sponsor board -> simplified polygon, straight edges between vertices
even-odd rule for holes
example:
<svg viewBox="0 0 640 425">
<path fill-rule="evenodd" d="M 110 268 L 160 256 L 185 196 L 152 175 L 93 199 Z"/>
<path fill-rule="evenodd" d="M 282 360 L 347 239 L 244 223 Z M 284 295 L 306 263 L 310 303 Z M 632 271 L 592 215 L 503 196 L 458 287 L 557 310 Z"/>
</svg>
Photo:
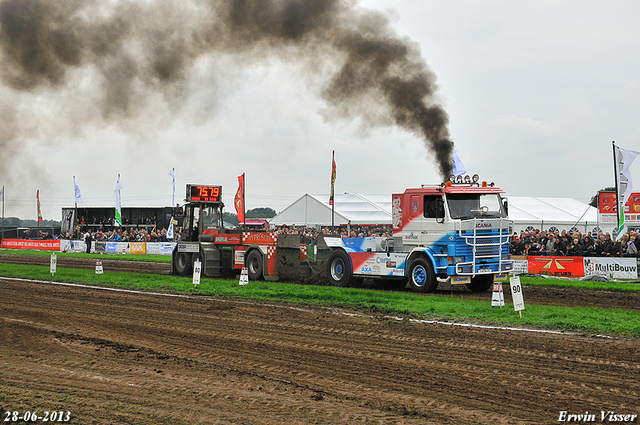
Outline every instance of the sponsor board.
<svg viewBox="0 0 640 425">
<path fill-rule="evenodd" d="M 0 247 L 4 248 L 17 249 L 32 249 L 41 250 L 60 251 L 60 240 L 39 240 L 17 239 L 2 239 Z"/>
<path fill-rule="evenodd" d="M 218 244 L 224 244 L 237 245 L 241 243 L 242 241 L 242 235 L 240 234 L 219 234 L 215 236 L 215 243 Z"/>
<path fill-rule="evenodd" d="M 178 252 L 197 253 L 199 252 L 200 248 L 198 243 L 179 243 L 177 244 L 178 248 Z"/>
<path fill-rule="evenodd" d="M 512 259 L 513 267 L 512 273 L 517 275 L 518 274 L 525 274 L 529 273 L 529 261 L 526 259 L 514 259 L 513 261 Z"/>
<path fill-rule="evenodd" d="M 638 279 L 638 263 L 636 258 L 621 258 L 599 257 L 583 257 L 585 276 L 603 276 L 609 279 Z"/>
<path fill-rule="evenodd" d="M 253 232 L 251 233 L 244 233 L 242 236 L 242 243 L 249 245 L 249 244 L 268 245 L 274 245 L 276 242 L 276 234 L 271 232 Z"/>
<path fill-rule="evenodd" d="M 544 275 L 567 277 L 583 277 L 585 272 L 584 270 L 583 257 L 555 257 L 533 256 L 529 258 L 528 265 L 529 273 Z"/>
<path fill-rule="evenodd" d="M 172 255 L 173 247 L 177 244 L 173 242 L 146 242 L 146 250 L 147 254 L 156 255 Z"/>
<path fill-rule="evenodd" d="M 130 255 L 131 254 L 146 254 L 146 243 L 144 242 L 129 242 Z"/>
<path fill-rule="evenodd" d="M 239 269 L 237 268 L 241 268 L 244 266 L 244 262 L 245 254 L 249 247 L 245 246 L 236 246 L 234 252 L 234 268 Z"/>
</svg>

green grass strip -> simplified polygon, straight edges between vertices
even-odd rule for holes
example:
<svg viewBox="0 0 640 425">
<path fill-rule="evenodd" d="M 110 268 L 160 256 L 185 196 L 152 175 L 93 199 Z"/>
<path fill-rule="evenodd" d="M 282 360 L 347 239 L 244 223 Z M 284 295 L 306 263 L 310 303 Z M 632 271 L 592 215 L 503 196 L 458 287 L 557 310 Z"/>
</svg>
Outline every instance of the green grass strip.
<svg viewBox="0 0 640 425">
<path fill-rule="evenodd" d="M 96 275 L 94 271 L 60 268 L 52 278 L 48 267 L 0 264 L 0 276 L 55 281 L 160 292 L 272 301 L 301 304 L 355 309 L 364 312 L 424 319 L 441 319 L 469 323 L 524 327 L 584 333 L 640 337 L 640 314 L 636 311 L 587 307 L 564 307 L 527 304 L 525 288 L 524 298 L 526 308 L 521 319 L 511 303 L 506 303 L 505 308 L 492 308 L 489 293 L 486 301 L 481 301 L 439 296 L 426 296 L 408 292 L 387 292 L 368 289 L 344 288 L 273 282 L 253 282 L 240 287 L 237 280 L 202 279 L 200 285 L 194 285 L 191 278 L 173 276 L 106 272 L 102 275 Z"/>
<path fill-rule="evenodd" d="M 537 277 L 521 276 L 520 279 L 522 285 L 531 285 L 555 287 L 565 287 L 583 289 L 618 291 L 632 291 L 630 292 L 640 291 L 640 285 L 636 281 L 632 282 L 616 281 L 586 281 L 566 279 Z"/>
<path fill-rule="evenodd" d="M 98 258 L 105 259 L 112 259 L 130 261 L 137 261 L 160 262 L 170 263 L 172 258 L 170 255 L 151 255 L 131 254 L 99 253 L 95 252 L 90 254 L 84 253 L 73 253 L 54 251 L 26 250 L 4 249 L 0 249 L 0 255 L 16 255 L 35 256 L 50 257 L 52 253 L 55 253 L 57 257 L 82 258 L 87 258 L 94 259 Z"/>
</svg>

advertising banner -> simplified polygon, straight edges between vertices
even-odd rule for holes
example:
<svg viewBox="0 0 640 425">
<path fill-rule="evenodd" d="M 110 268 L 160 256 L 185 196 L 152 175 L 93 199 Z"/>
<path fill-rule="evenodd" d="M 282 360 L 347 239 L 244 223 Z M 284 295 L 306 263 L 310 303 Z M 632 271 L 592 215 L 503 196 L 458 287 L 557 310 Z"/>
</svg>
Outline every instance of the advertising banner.
<svg viewBox="0 0 640 425">
<path fill-rule="evenodd" d="M 108 253 L 117 253 L 117 242 L 110 241 L 112 242 L 106 242 L 105 251 Z"/>
<path fill-rule="evenodd" d="M 39 250 L 60 251 L 60 240 L 39 240 L 17 239 L 2 239 L 0 247 L 2 248 L 17 249 L 32 249 Z"/>
<path fill-rule="evenodd" d="M 583 277 L 585 273 L 584 268 L 583 257 L 567 257 L 535 256 L 530 256 L 528 265 L 529 273 L 544 275 L 567 277 Z"/>
<path fill-rule="evenodd" d="M 622 258 L 600 257 L 584 257 L 584 266 L 585 276 L 602 276 L 608 279 L 638 279 L 638 263 L 636 258 Z"/>
<path fill-rule="evenodd" d="M 130 254 L 146 254 L 146 242 L 130 242 L 129 244 Z"/>
<path fill-rule="evenodd" d="M 146 253 L 152 255 L 171 255 L 176 242 L 147 242 L 146 245 Z"/>
<path fill-rule="evenodd" d="M 599 195 L 598 219 L 600 227 L 607 231 L 611 231 L 617 229 L 617 209 L 616 194 L 613 192 L 600 192 Z M 627 226 L 631 228 L 640 227 L 640 193 L 636 192 L 633 192 L 626 203 L 624 210 L 624 221 Z"/>
<path fill-rule="evenodd" d="M 516 275 L 529 273 L 529 261 L 526 259 L 514 259 L 513 262 L 513 269 L 511 273 Z"/>
</svg>

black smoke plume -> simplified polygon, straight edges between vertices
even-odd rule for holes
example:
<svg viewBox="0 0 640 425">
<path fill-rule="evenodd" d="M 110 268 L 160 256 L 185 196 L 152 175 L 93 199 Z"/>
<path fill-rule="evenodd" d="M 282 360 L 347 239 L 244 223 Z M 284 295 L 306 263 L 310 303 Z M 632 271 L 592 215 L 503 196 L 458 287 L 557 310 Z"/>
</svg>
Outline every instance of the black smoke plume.
<svg viewBox="0 0 640 425">
<path fill-rule="evenodd" d="M 324 81 L 322 95 L 337 117 L 361 117 L 365 125 L 395 125 L 418 135 L 434 155 L 441 174 L 445 178 L 450 174 L 452 166 L 447 114 L 435 98 L 435 76 L 427 66 L 416 43 L 395 33 L 390 27 L 389 19 L 382 13 L 361 8 L 352 0 L 112 0 L 1 0 L 0 5 L 0 77 L 5 87 L 17 93 L 65 90 L 75 70 L 91 68 L 101 77 L 96 101 L 100 108 L 100 120 L 110 123 L 139 114 L 147 105 L 147 93 L 160 93 L 170 105 L 196 63 L 203 58 L 225 56 L 237 57 L 248 63 L 260 63 L 276 58 L 291 62 Z M 0 147 L 5 147 L 21 130 L 13 128 L 0 133 Z M 3 115 L 2 123 L 11 119 Z"/>
</svg>

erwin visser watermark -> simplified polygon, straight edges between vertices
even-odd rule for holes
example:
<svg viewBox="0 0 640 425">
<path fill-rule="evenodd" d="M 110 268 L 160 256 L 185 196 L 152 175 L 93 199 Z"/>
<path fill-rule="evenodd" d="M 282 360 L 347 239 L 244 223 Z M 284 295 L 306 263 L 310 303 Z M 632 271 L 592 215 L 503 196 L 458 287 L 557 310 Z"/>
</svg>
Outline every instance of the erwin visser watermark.
<svg viewBox="0 0 640 425">
<path fill-rule="evenodd" d="M 557 422 L 605 422 L 628 423 L 636 422 L 639 414 L 625 413 L 621 414 L 613 411 L 601 411 L 598 413 L 592 413 L 586 410 L 584 413 L 574 414 L 567 411 L 560 411 Z"/>
</svg>

